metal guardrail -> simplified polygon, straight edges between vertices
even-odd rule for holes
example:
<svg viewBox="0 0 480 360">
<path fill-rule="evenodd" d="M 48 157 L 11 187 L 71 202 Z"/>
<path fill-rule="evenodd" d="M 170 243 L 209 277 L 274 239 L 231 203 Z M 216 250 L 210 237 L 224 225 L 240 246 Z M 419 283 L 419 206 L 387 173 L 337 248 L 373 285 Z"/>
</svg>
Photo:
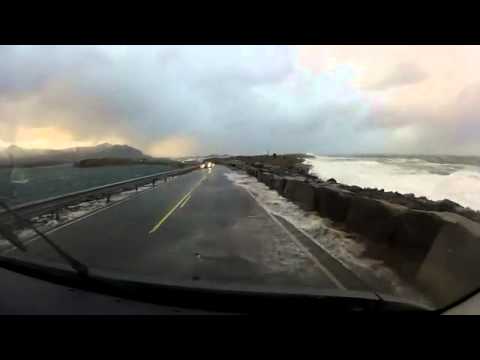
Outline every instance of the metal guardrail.
<svg viewBox="0 0 480 360">
<path fill-rule="evenodd" d="M 108 202 L 112 194 L 127 190 L 138 189 L 138 187 L 151 183 L 153 187 L 157 181 L 165 179 L 169 177 L 185 174 L 199 168 L 199 166 L 191 166 L 191 167 L 168 171 L 122 181 L 87 189 L 39 200 L 17 205 L 11 207 L 17 214 L 27 219 L 47 213 L 51 212 L 56 213 L 61 209 L 67 206 L 87 200 L 96 199 L 106 197 Z M 10 223 L 14 221 L 11 216 L 4 210 L 0 210 L 0 221 Z"/>
</svg>

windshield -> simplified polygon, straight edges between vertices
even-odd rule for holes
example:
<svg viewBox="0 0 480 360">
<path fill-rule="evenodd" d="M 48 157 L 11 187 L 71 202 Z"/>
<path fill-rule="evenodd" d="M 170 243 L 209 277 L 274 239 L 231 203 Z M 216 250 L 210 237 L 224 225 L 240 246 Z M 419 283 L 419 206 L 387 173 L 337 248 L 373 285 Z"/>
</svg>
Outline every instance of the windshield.
<svg viewBox="0 0 480 360">
<path fill-rule="evenodd" d="M 479 99 L 479 46 L 0 46 L 0 256 L 70 266 L 84 276 L 93 268 L 159 283 L 279 292 L 314 293 L 318 290 L 363 291 L 440 310 L 480 288 L 480 214 Z"/>
</svg>

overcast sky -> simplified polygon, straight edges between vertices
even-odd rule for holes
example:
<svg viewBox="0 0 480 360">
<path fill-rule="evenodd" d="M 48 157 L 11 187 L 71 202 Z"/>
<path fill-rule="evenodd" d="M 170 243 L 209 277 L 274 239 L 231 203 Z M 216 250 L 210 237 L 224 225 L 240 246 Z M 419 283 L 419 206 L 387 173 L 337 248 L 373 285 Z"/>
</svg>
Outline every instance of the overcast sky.
<svg viewBox="0 0 480 360">
<path fill-rule="evenodd" d="M 310 152 L 321 154 L 370 152 L 480 154 L 480 47 L 474 46 L 0 46 L 0 148 L 13 144 L 30 148 L 59 148 L 96 144 L 104 142 L 130 144 L 156 156 L 175 156 L 216 153 Z"/>
</svg>

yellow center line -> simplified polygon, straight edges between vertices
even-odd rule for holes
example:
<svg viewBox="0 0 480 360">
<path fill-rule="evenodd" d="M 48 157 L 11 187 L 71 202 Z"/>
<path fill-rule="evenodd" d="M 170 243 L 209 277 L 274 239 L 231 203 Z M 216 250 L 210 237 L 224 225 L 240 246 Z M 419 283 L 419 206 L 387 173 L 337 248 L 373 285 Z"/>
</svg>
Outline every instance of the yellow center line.
<svg viewBox="0 0 480 360">
<path fill-rule="evenodd" d="M 183 208 L 190 199 L 191 197 L 191 193 L 182 203 L 180 206 L 180 208 Z"/>
<path fill-rule="evenodd" d="M 151 234 L 157 230 L 167 219 L 185 200 L 186 203 L 186 200 L 197 187 L 205 180 L 206 176 L 204 176 L 189 192 L 184 195 L 168 213 L 150 230 L 149 234 Z"/>
</svg>

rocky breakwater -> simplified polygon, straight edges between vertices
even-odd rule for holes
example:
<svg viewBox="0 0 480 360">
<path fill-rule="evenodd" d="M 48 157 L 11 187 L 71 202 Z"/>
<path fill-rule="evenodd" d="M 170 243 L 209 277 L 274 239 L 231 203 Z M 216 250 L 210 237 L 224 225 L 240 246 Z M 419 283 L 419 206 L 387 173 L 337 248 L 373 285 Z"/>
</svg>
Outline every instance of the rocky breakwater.
<svg viewBox="0 0 480 360">
<path fill-rule="evenodd" d="M 405 279 L 418 288 L 440 305 L 446 305 L 476 290 L 480 285 L 480 267 L 477 262 L 480 257 L 480 213 L 464 208 L 450 200 L 432 201 L 422 197 L 418 198 L 410 194 L 402 194 L 339 184 L 333 179 L 325 181 L 309 175 L 308 167 L 304 165 L 302 156 L 290 155 L 288 159 L 284 157 L 282 164 L 274 159 L 270 161 L 256 157 L 239 157 L 222 160 L 224 165 L 243 170 L 283 196 L 299 205 L 304 210 L 317 212 L 320 216 L 330 219 L 334 226 L 354 234 L 357 240 L 366 244 L 366 255 L 383 261 Z"/>
</svg>

